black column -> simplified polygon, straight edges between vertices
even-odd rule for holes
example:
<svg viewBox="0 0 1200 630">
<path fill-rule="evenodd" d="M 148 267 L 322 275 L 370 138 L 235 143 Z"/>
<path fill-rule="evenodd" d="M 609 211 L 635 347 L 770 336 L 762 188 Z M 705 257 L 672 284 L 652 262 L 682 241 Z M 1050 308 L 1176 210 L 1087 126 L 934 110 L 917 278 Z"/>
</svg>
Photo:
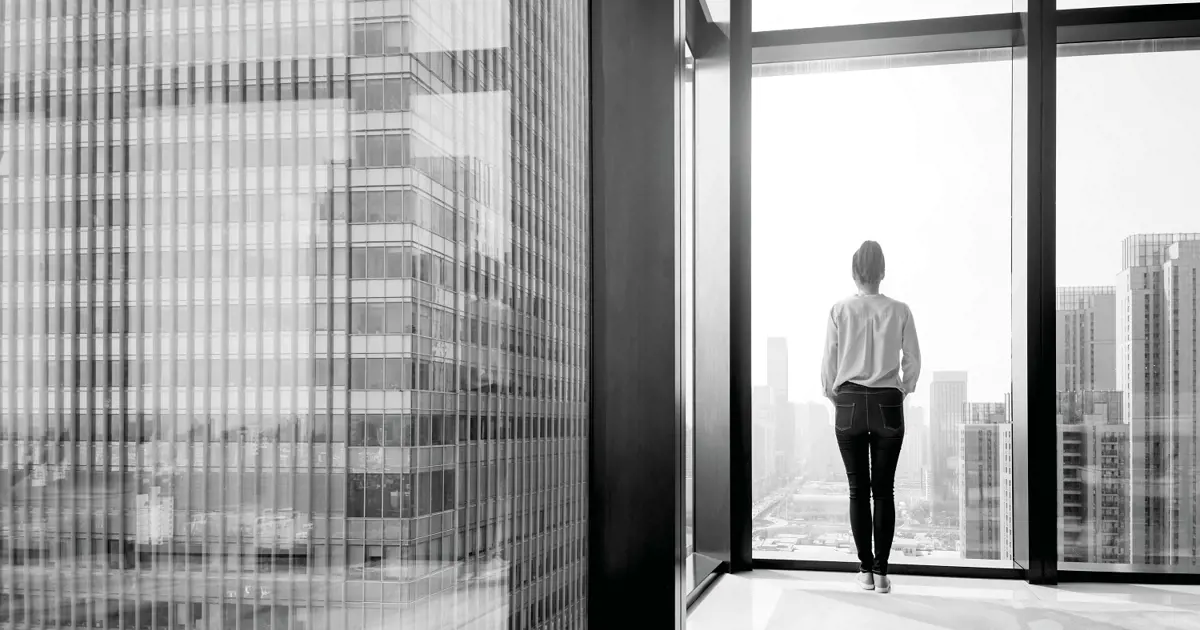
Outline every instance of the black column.
<svg viewBox="0 0 1200 630">
<path fill-rule="evenodd" d="M 1053 483 L 1060 461 L 1057 455 L 1055 357 L 1055 271 L 1056 51 L 1056 0 L 1029 0 L 1029 11 L 1022 15 L 1026 47 L 1018 50 L 1014 68 L 1014 142 L 1027 141 L 1024 164 L 1014 161 L 1014 204 L 1026 204 L 1013 207 L 1013 321 L 1014 499 L 1015 559 L 1032 583 L 1055 583 L 1057 579 L 1057 486 Z M 1023 191 L 1019 190 L 1020 182 L 1027 182 Z"/>
<path fill-rule="evenodd" d="M 752 478 L 751 287 L 751 256 L 752 52 L 752 0 L 730 0 L 730 131 L 730 267 L 731 321 L 730 358 L 731 431 L 729 448 L 731 461 L 731 502 L 730 523 L 732 542 L 730 571 L 743 571 L 752 569 Z"/>
<path fill-rule="evenodd" d="M 681 628 L 683 619 L 682 568 L 682 423 L 677 413 L 676 294 L 676 107 L 682 24 L 673 0 L 592 0 L 592 30 L 592 409 L 589 492 L 589 626 L 593 628 Z"/>
</svg>

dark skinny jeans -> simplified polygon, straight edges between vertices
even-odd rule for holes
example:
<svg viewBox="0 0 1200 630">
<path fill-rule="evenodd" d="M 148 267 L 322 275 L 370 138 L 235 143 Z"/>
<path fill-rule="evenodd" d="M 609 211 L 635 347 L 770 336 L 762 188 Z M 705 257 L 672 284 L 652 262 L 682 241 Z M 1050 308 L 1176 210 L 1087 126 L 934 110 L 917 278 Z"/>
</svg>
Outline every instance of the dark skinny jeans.
<svg viewBox="0 0 1200 630">
<path fill-rule="evenodd" d="M 903 393 L 894 388 L 871 388 L 852 383 L 845 383 L 838 388 L 835 398 L 836 411 L 835 430 L 849 485 L 851 527 L 860 563 L 860 570 L 886 575 L 895 526 L 894 478 L 904 437 Z M 871 509 L 872 496 L 874 500 L 874 518 Z M 874 553 L 872 553 L 872 529 L 874 536 Z"/>
</svg>

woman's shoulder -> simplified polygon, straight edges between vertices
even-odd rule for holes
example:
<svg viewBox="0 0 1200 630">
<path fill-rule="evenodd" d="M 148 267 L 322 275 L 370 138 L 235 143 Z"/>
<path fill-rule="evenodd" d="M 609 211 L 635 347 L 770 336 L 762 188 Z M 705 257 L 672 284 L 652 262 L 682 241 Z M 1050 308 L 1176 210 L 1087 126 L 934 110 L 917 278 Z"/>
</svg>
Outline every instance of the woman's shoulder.
<svg viewBox="0 0 1200 630">
<path fill-rule="evenodd" d="M 911 314 L 911 308 L 906 302 L 889 296 L 886 297 L 891 307 L 896 310 L 904 313 Z"/>
</svg>

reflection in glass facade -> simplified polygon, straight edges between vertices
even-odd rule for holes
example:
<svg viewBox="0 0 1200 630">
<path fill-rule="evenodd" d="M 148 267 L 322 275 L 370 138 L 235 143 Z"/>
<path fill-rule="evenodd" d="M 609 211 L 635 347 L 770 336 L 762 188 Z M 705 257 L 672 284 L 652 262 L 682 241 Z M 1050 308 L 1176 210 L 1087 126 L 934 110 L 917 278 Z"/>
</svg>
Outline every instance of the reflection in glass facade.
<svg viewBox="0 0 1200 630">
<path fill-rule="evenodd" d="M 6 0 L 0 4 L 3 56 L 0 245 L 0 626 L 131 628 L 517 628 L 578 626 L 585 615 L 588 235 L 587 4 L 581 0 L 98 0 Z"/>
</svg>

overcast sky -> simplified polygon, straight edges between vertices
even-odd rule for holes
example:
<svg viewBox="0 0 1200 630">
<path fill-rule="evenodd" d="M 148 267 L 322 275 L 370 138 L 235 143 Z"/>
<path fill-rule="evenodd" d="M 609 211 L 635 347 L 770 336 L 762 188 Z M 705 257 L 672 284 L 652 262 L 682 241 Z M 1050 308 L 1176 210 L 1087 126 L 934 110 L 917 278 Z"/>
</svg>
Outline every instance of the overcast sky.
<svg viewBox="0 0 1200 630">
<path fill-rule="evenodd" d="M 933 370 L 969 371 L 969 398 L 975 402 L 1002 401 L 1010 381 L 1010 220 L 1012 63 L 999 62 L 754 79 L 753 290 L 754 383 L 765 384 L 765 341 L 768 336 L 786 336 L 790 349 L 790 396 L 793 401 L 820 400 L 819 366 L 825 319 L 832 303 L 855 292 L 849 271 L 851 254 L 865 238 L 881 242 L 889 269 L 882 291 L 912 306 L 924 352 L 924 373 L 915 402 L 925 405 Z M 1120 241 L 1130 233 L 1200 229 L 1200 51 L 1063 58 L 1059 64 L 1058 285 L 1112 284 L 1120 268 Z M 987 2 L 959 2 L 979 7 Z"/>
<path fill-rule="evenodd" d="M 957 16 L 1027 11 L 1028 0 L 753 0 L 753 30 L 788 29 Z M 1070 9 L 1094 7 L 1184 3 L 1190 0 L 1058 0 L 1057 8 Z"/>
</svg>

